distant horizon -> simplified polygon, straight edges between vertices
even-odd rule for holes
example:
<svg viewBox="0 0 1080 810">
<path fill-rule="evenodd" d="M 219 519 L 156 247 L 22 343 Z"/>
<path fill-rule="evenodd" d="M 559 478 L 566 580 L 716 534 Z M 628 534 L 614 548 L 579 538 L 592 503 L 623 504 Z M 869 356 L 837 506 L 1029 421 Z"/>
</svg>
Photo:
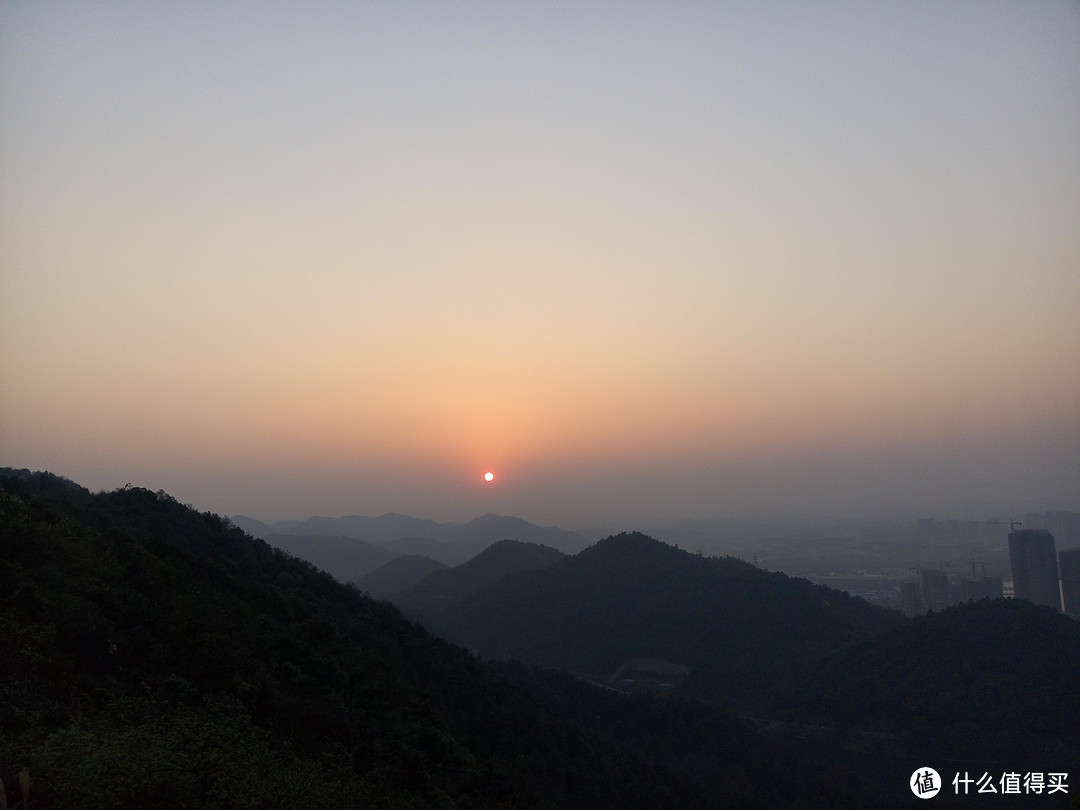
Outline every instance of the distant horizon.
<svg viewBox="0 0 1080 810">
<path fill-rule="evenodd" d="M 713 528 L 708 524 L 786 524 L 801 525 L 807 522 L 819 522 L 861 525 L 874 524 L 899 525 L 926 520 L 948 523 L 1002 525 L 1014 522 L 1017 528 L 1024 527 L 1024 520 L 1009 520 L 1017 516 L 1073 514 L 1080 515 L 1080 506 L 1054 508 L 1038 511 L 1030 510 L 1014 513 L 991 513 L 982 518 L 958 517 L 950 514 L 901 516 L 893 518 L 853 517 L 833 514 L 747 515 L 720 515 L 689 517 L 676 517 L 668 519 L 644 518 L 639 522 L 646 528 L 640 529 L 628 528 L 620 531 L 646 531 L 651 528 L 683 528 L 704 529 Z M 239 512 L 223 515 L 227 517 L 253 520 L 271 527 L 283 524 L 300 524 L 312 519 L 335 520 L 353 518 L 362 518 L 376 520 L 388 517 L 401 517 L 452 525 L 464 525 L 488 517 L 518 519 L 537 526 L 575 531 L 577 526 L 539 523 L 514 514 L 490 512 L 459 517 L 447 517 L 391 511 L 375 514 L 352 512 L 332 515 L 315 513 L 301 517 L 289 517 L 276 520 L 266 520 L 257 516 Z"/>
<path fill-rule="evenodd" d="M 411 512 L 392 509 L 380 512 L 344 511 L 335 513 L 315 512 L 275 518 L 269 518 L 241 510 L 214 508 L 192 501 L 169 489 L 133 481 L 111 487 L 92 486 L 77 478 L 55 470 L 38 469 L 25 465 L 0 464 L 12 468 L 57 475 L 93 492 L 110 492 L 128 485 L 165 493 L 200 511 L 217 513 L 225 517 L 254 520 L 271 527 L 283 523 L 300 523 L 315 518 L 335 520 L 355 517 L 373 519 L 395 516 L 446 524 L 463 525 L 488 516 L 523 520 L 536 526 L 594 533 L 684 529 L 696 531 L 718 530 L 720 524 L 759 528 L 764 526 L 824 528 L 823 524 L 837 524 L 841 526 L 896 525 L 914 524 L 919 520 L 929 519 L 979 524 L 1015 521 L 1021 527 L 1025 516 L 1065 513 L 1080 514 L 1080 504 L 1051 506 L 1046 508 L 1009 511 L 992 509 L 980 515 L 941 512 L 936 514 L 913 513 L 908 515 L 876 516 L 822 512 L 719 514 L 705 515 L 643 516 L 636 519 L 614 518 L 589 522 L 559 522 L 508 512 L 493 511 L 477 512 L 463 509 L 458 512 L 434 513 Z"/>
</svg>

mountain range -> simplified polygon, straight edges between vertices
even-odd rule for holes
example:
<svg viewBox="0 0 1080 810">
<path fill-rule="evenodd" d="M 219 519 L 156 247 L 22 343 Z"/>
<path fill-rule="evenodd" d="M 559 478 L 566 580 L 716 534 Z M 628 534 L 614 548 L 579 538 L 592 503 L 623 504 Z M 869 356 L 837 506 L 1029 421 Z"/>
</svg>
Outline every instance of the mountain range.
<svg viewBox="0 0 1080 810">
<path fill-rule="evenodd" d="M 569 671 L 588 679 L 623 687 L 627 668 L 640 672 L 636 683 L 660 684 L 683 695 L 731 707 L 753 716 L 804 724 L 842 724 L 874 739 L 891 738 L 894 753 L 904 739 L 906 750 L 988 757 L 1027 756 L 1044 746 L 1070 752 L 1054 758 L 1062 766 L 1077 762 L 1080 749 L 1080 691 L 1074 687 L 1080 667 L 1080 623 L 1050 609 L 1019 600 L 983 600 L 911 620 L 847 594 L 730 558 L 707 558 L 671 547 L 639 533 L 606 538 L 575 555 L 557 557 L 552 549 L 543 564 L 526 565 L 512 558 L 522 550 L 508 543 L 501 551 L 503 576 L 473 576 L 469 564 L 430 575 L 409 589 L 387 597 L 440 635 L 490 658 L 508 658 Z"/>
<path fill-rule="evenodd" d="M 429 557 L 420 555 L 400 555 L 379 568 L 354 580 L 354 584 L 362 591 L 374 597 L 385 597 L 408 589 L 416 585 L 433 572 L 447 570 L 448 566 Z"/>
<path fill-rule="evenodd" d="M 421 617 L 436 615 L 487 587 L 517 573 L 547 568 L 566 557 L 562 552 L 544 545 L 513 540 L 502 540 L 490 546 L 470 560 L 458 566 L 432 572 L 411 587 L 389 595 L 390 600 L 408 614 Z"/>
<path fill-rule="evenodd" d="M 463 567 L 432 574 L 409 591 L 388 597 L 403 609 L 417 611 L 431 629 L 486 656 L 558 667 L 604 682 L 625 662 L 634 659 L 661 659 L 692 670 L 687 682 L 696 697 L 747 705 L 765 689 L 802 668 L 806 662 L 904 623 L 901 616 L 849 595 L 779 573 L 765 571 L 733 558 L 709 558 L 689 553 L 640 534 L 630 533 L 604 539 L 579 553 L 456 591 L 456 598 L 434 593 L 436 584 L 457 574 Z"/>
<path fill-rule="evenodd" d="M 629 697 L 565 674 L 509 662 L 489 662 L 432 636 L 388 604 L 367 597 L 311 565 L 248 535 L 219 515 L 198 512 L 163 493 L 134 487 L 96 494 L 57 476 L 0 469 L 0 704 L 0 792 L 9 807 L 298 808 L 695 808 L 864 807 L 875 803 L 879 792 L 849 770 L 801 751 L 797 743 L 717 708 L 684 701 Z"/>
<path fill-rule="evenodd" d="M 424 556 L 448 566 L 455 566 L 467 561 L 495 543 L 506 539 L 549 546 L 565 553 L 577 553 L 591 542 L 579 533 L 552 527 L 540 527 L 515 517 L 487 514 L 464 524 L 442 523 L 390 513 L 379 517 L 349 516 L 336 518 L 312 517 L 302 521 L 285 521 L 269 524 L 241 515 L 231 516 L 232 522 L 252 535 L 314 563 L 343 581 L 356 581 L 399 555 Z"/>
<path fill-rule="evenodd" d="M 432 573 L 392 595 L 412 616 L 243 531 L 225 518 L 186 507 L 166 494 L 133 487 L 97 494 L 53 475 L 0 469 L 0 707 L 0 777 L 12 807 L 23 768 L 32 776 L 30 806 L 480 808 L 886 807 L 911 802 L 910 775 L 916 767 L 1080 773 L 1080 622 L 1020 600 L 982 601 L 909 620 L 840 592 L 734 560 L 694 555 L 636 533 L 613 536 L 570 554 L 527 541 L 496 542 L 472 560 Z M 1070 796 L 1043 796 L 1033 806 L 1066 807 Z"/>
</svg>

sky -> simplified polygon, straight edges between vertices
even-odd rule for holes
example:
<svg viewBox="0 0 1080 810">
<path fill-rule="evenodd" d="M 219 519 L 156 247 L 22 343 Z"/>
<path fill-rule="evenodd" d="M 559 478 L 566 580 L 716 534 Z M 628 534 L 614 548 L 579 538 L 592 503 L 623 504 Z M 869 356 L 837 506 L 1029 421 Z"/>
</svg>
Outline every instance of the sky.
<svg viewBox="0 0 1080 810">
<path fill-rule="evenodd" d="M 801 514 L 966 517 L 1080 507 L 1080 10 L 1076 2 L 504 2 L 0 2 L 0 465 L 50 470 L 98 491 L 130 484 L 163 490 L 200 509 L 272 520 L 392 511 L 453 521 L 493 512 L 566 527 L 684 517 Z"/>
</svg>

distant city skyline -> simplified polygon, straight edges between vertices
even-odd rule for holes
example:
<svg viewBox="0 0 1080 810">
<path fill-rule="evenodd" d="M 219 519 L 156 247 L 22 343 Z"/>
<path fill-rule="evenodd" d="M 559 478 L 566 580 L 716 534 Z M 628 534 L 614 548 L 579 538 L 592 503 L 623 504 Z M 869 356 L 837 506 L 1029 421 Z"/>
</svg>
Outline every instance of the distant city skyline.
<svg viewBox="0 0 1080 810">
<path fill-rule="evenodd" d="M 164 490 L 201 509 L 274 520 L 326 515 L 401 513 L 452 521 L 492 512 L 568 528 L 720 516 L 982 517 L 1080 506 L 1080 5 L 1073 2 L 906 4 L 509 4 L 464 7 L 433 4 L 145 4 L 117 2 L 6 4 L 0 25 L 0 464 L 55 472 L 98 490 L 131 484 Z"/>
</svg>

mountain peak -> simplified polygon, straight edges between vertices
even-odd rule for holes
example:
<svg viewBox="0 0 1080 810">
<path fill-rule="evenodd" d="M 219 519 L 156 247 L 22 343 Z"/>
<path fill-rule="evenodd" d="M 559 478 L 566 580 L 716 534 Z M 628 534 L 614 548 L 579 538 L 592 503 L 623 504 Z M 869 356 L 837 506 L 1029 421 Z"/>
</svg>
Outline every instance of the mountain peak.
<svg viewBox="0 0 1080 810">
<path fill-rule="evenodd" d="M 433 572 L 410 589 L 391 599 L 403 609 L 415 613 L 429 615 L 461 601 L 476 592 L 512 574 L 543 569 L 555 564 L 566 557 L 561 551 L 540 544 L 507 539 L 494 543 L 463 564 L 451 569 Z"/>
<path fill-rule="evenodd" d="M 646 558 L 674 560 L 678 558 L 689 558 L 694 556 L 688 552 L 637 531 L 621 533 L 604 538 L 582 552 L 581 556 L 587 559 L 591 557 L 599 559 L 617 558 L 621 559 L 646 557 Z"/>
<path fill-rule="evenodd" d="M 563 553 L 555 549 L 541 544 L 510 539 L 504 539 L 493 544 L 482 551 L 462 566 L 477 566 L 481 564 L 501 564 L 512 561 L 515 568 L 533 563 L 538 563 L 537 567 L 543 567 L 565 557 Z"/>
<path fill-rule="evenodd" d="M 668 544 L 637 531 L 629 531 L 610 536 L 599 541 L 596 545 L 597 546 L 636 548 L 652 548 L 664 546 L 674 548 Z"/>
</svg>

